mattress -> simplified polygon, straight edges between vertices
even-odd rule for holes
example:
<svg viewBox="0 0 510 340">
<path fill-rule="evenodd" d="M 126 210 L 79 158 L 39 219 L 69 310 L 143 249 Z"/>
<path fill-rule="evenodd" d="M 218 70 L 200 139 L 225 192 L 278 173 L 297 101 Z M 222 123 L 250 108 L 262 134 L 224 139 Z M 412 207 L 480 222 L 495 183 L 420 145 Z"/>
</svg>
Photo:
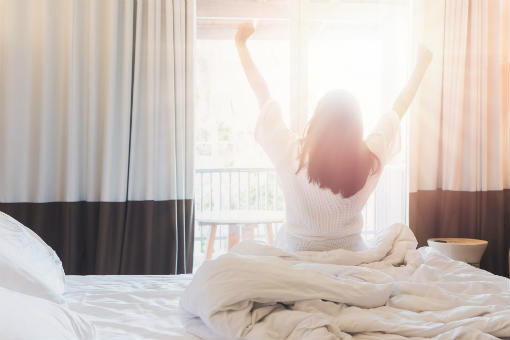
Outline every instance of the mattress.
<svg viewBox="0 0 510 340">
<path fill-rule="evenodd" d="M 179 297 L 192 279 L 191 275 L 162 276 L 140 275 L 99 275 L 83 276 L 67 275 L 66 280 L 66 291 L 64 297 L 66 304 L 70 309 L 80 313 L 96 327 L 97 339 L 199 339 L 185 331 L 185 317 L 179 307 Z"/>
<path fill-rule="evenodd" d="M 198 339 L 202 338 L 213 339 L 223 339 L 215 334 L 197 318 L 185 313 L 179 306 L 179 300 L 185 288 L 191 283 L 192 275 L 165 276 L 138 275 L 102 275 L 80 276 L 67 275 L 66 280 L 66 291 L 64 295 L 65 303 L 70 309 L 79 313 L 94 325 L 97 339 Z"/>
</svg>

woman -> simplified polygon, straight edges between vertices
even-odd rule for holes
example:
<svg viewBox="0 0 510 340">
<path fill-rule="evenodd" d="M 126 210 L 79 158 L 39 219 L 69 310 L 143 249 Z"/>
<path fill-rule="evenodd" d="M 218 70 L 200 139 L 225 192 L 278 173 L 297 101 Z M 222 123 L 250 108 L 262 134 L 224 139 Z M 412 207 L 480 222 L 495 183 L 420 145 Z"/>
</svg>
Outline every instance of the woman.
<svg viewBox="0 0 510 340">
<path fill-rule="evenodd" d="M 280 107 L 271 97 L 266 83 L 253 62 L 245 41 L 254 33 L 254 27 L 249 22 L 239 25 L 235 40 L 243 68 L 250 85 L 256 96 L 261 109 L 256 128 L 255 138 L 269 156 L 280 178 L 286 204 L 286 222 L 278 234 L 277 245 L 283 248 L 294 251 L 311 250 L 318 251 L 342 248 L 357 251 L 365 249 L 365 245 L 361 236 L 363 221 L 361 211 L 370 195 L 375 188 L 384 166 L 389 161 L 400 123 L 414 96 L 431 59 L 431 52 L 424 48 L 420 48 L 417 65 L 408 83 L 394 104 L 393 111 L 383 116 L 372 133 L 363 140 L 363 124 L 359 106 L 355 99 L 345 91 L 333 91 L 325 95 L 319 102 L 305 132 L 303 138 L 299 138 L 287 128 L 283 121 Z"/>
</svg>

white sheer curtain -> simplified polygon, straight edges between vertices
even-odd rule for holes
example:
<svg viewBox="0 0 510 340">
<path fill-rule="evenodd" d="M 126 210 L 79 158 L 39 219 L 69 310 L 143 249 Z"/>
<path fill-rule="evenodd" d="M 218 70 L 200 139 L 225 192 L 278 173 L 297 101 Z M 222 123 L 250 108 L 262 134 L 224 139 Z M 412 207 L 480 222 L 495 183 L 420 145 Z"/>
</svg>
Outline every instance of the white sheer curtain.
<svg viewBox="0 0 510 340">
<path fill-rule="evenodd" d="M 510 43 L 509 0 L 480 1 L 476 0 L 443 0 L 439 1 L 416 1 L 421 5 L 417 10 L 422 21 L 419 25 L 419 38 L 434 51 L 434 58 L 416 102 L 411 128 L 411 192 L 436 189 L 464 191 L 500 190 L 510 188 L 509 95 L 509 49 Z"/>
<path fill-rule="evenodd" d="M 506 0 L 448 0 L 426 1 L 417 1 L 417 11 L 419 39 L 432 49 L 434 58 L 413 109 L 411 127 L 410 223 L 420 243 L 424 245 L 428 237 L 468 237 L 488 240 L 488 247 L 481 264 L 483 268 L 501 275 L 508 275 L 508 249 L 510 242 L 510 124 L 509 116 L 510 90 L 510 2 Z"/>
<path fill-rule="evenodd" d="M 137 4 L 136 23 L 136 43 L 134 77 L 133 108 L 129 200 L 146 200 L 193 199 L 193 170 L 194 150 L 193 142 L 194 128 L 193 102 L 194 78 L 193 68 L 194 22 L 194 2 L 178 0 L 139 0 Z"/>
<path fill-rule="evenodd" d="M 194 36 L 193 1 L 171 0 L 137 0 L 135 16 L 135 1 L 12 1 L 0 1 L 0 188 L 0 201 L 125 201 L 128 176 L 128 161 L 130 167 L 129 200 L 192 199 L 193 171 L 193 44 Z M 131 151 L 128 150 L 131 130 Z"/>
<path fill-rule="evenodd" d="M 96 201 L 116 201 L 125 199 L 127 178 L 133 29 L 133 1 L 114 1 L 93 0 L 83 1 L 0 1 L 0 202 Z"/>
</svg>

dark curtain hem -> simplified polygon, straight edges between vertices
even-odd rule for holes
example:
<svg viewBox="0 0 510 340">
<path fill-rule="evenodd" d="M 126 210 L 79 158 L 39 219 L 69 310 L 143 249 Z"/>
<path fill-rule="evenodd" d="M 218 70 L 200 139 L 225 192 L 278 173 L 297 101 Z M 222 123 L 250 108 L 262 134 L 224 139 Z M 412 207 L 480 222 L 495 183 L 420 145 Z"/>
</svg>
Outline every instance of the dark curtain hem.
<svg viewBox="0 0 510 340">
<path fill-rule="evenodd" d="M 469 192 L 465 191 L 448 191 L 438 190 L 411 192 L 409 206 L 410 210 L 410 226 L 417 238 L 420 246 L 426 246 L 428 238 L 437 237 L 455 237 L 483 239 L 488 241 L 488 246 L 481 262 L 481 268 L 498 275 L 508 277 L 508 255 L 510 244 L 510 190 Z"/>
<path fill-rule="evenodd" d="M 193 265 L 194 211 L 192 199 L 181 200 L 112 202 L 90 202 L 0 203 L 0 210 L 16 219 L 34 231 L 50 246 L 54 249 L 62 261 L 66 274 L 88 275 L 93 274 L 172 274 L 191 273 Z"/>
</svg>

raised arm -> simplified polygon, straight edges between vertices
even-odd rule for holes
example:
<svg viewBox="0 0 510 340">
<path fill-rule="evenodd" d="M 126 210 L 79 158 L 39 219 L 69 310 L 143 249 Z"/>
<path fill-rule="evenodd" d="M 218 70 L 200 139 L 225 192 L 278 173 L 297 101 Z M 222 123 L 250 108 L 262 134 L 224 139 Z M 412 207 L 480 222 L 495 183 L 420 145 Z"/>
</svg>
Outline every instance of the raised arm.
<svg viewBox="0 0 510 340">
<path fill-rule="evenodd" d="M 246 40 L 255 32 L 254 26 L 250 23 L 243 23 L 239 25 L 235 38 L 236 45 L 243 68 L 245 74 L 251 87 L 257 98 L 260 106 L 264 105 L 270 97 L 269 89 L 266 82 L 260 73 L 252 59 L 249 51 L 246 45 Z"/>
<path fill-rule="evenodd" d="M 399 96 L 396 100 L 393 106 L 393 110 L 397 113 L 401 120 L 402 119 L 409 107 L 416 93 L 426 71 L 432 59 L 432 53 L 427 48 L 422 45 L 420 45 L 418 52 L 417 63 L 413 72 L 405 88 L 401 92 Z"/>
</svg>

